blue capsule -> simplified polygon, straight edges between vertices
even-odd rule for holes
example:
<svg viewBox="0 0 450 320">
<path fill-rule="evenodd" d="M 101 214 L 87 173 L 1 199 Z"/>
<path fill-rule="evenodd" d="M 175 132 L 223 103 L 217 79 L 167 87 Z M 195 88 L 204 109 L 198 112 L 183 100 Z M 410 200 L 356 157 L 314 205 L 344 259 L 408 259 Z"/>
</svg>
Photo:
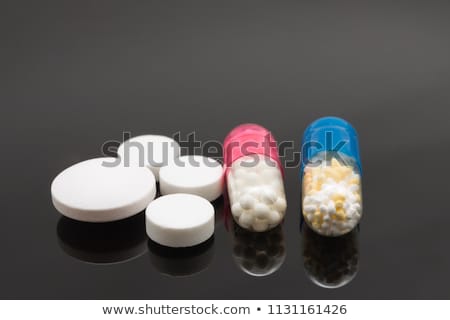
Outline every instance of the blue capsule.
<svg viewBox="0 0 450 320">
<path fill-rule="evenodd" d="M 361 219 L 362 211 L 361 176 L 361 164 L 359 152 L 358 139 L 356 131 L 351 124 L 341 118 L 333 117 L 325 117 L 317 120 L 307 127 L 304 133 L 302 145 L 302 160 L 301 173 L 303 197 L 302 206 L 304 221 L 316 232 L 325 236 L 339 236 L 347 233 L 354 229 Z"/>
</svg>

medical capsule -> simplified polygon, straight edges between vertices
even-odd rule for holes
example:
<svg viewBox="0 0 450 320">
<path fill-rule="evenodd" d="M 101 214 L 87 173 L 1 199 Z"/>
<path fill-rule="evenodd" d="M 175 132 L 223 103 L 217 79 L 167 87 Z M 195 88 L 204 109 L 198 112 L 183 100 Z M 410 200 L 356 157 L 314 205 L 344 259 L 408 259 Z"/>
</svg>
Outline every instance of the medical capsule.
<svg viewBox="0 0 450 320">
<path fill-rule="evenodd" d="M 226 137 L 224 143 L 224 151 L 225 175 L 232 216 L 238 225 L 247 230 L 261 232 L 274 228 L 283 220 L 286 209 L 286 199 L 284 189 L 282 169 L 279 158 L 276 142 L 270 131 L 256 124 L 243 124 L 233 129 Z"/>
<path fill-rule="evenodd" d="M 325 236 L 339 236 L 347 233 L 354 229 L 361 219 L 362 211 L 361 176 L 361 167 L 357 134 L 354 128 L 345 120 L 334 117 L 325 117 L 317 120 L 307 127 L 303 136 L 302 151 L 302 166 L 301 170 L 303 198 L 302 207 L 304 221 L 316 232 Z"/>
</svg>

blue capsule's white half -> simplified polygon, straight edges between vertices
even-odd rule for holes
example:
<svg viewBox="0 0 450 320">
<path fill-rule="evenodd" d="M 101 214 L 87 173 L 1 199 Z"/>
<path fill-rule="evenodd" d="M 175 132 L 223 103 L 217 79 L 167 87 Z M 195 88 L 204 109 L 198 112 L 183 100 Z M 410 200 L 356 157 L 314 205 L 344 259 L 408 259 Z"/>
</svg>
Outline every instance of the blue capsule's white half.
<svg viewBox="0 0 450 320">
<path fill-rule="evenodd" d="M 303 199 L 302 204 L 304 220 L 313 230 L 322 235 L 329 236 L 339 236 L 347 233 L 354 229 L 360 220 L 362 212 L 361 183 L 361 167 L 357 134 L 354 128 L 345 120 L 334 117 L 325 117 L 315 121 L 305 130 L 302 147 L 302 165 L 301 170 Z"/>
</svg>

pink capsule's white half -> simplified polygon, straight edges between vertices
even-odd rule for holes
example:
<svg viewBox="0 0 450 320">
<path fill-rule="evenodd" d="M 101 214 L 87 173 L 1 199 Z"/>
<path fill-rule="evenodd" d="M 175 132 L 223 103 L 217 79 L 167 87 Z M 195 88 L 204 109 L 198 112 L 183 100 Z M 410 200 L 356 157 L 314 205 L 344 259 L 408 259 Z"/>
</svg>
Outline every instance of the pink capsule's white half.
<svg viewBox="0 0 450 320">
<path fill-rule="evenodd" d="M 253 154 L 239 158 L 233 162 L 227 173 L 227 184 L 232 214 L 235 221 L 242 227 L 252 231 L 261 232 L 269 230 L 280 224 L 284 217 L 286 209 L 286 200 L 282 175 L 278 163 L 269 157 L 261 154 Z"/>
</svg>

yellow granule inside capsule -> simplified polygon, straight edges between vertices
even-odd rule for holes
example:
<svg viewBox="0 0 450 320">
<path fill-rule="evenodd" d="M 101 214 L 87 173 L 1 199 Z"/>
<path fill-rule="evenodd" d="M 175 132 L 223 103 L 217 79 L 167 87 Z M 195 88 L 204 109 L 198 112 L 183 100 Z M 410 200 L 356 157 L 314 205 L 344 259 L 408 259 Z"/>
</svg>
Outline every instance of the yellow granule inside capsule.
<svg viewBox="0 0 450 320">
<path fill-rule="evenodd" d="M 331 161 L 331 166 L 334 167 L 341 167 L 341 165 L 339 161 L 337 159 L 333 158 Z"/>
<path fill-rule="evenodd" d="M 351 184 L 358 184 L 359 186 L 360 182 L 360 178 L 358 177 L 354 177 L 348 182 Z"/>
<path fill-rule="evenodd" d="M 335 203 L 340 202 L 344 202 L 345 200 L 345 196 L 340 194 L 334 194 L 331 198 Z"/>
<path fill-rule="evenodd" d="M 312 189 L 318 191 L 322 188 L 323 183 L 318 181 L 312 184 Z"/>
<path fill-rule="evenodd" d="M 341 175 L 339 173 L 336 169 L 337 168 L 330 167 L 326 167 L 324 170 L 324 171 L 326 178 L 330 178 L 336 181 L 342 180 L 341 179 Z"/>
<path fill-rule="evenodd" d="M 343 209 L 342 208 L 338 208 L 340 209 L 337 209 L 336 214 L 337 219 L 340 220 L 344 220 L 346 219 L 346 215 Z"/>
<path fill-rule="evenodd" d="M 324 217 L 330 220 L 331 224 L 327 223 L 326 225 L 334 225 L 342 229 L 349 218 L 354 220 L 352 212 L 348 212 L 343 208 L 349 204 L 361 202 L 360 187 L 360 178 L 354 167 L 345 164 L 334 158 L 327 162 L 322 162 L 322 165 L 314 167 L 312 166 L 304 170 L 303 184 L 302 188 L 304 196 L 311 197 L 308 206 L 314 206 L 316 209 L 312 216 L 308 215 L 309 219 L 305 216 L 312 228 L 323 232 L 330 227 L 324 226 Z M 351 188 L 353 196 L 351 200 L 346 197 L 350 186 L 355 183 L 359 188 Z M 321 205 L 322 211 L 319 210 L 318 200 Z"/>
</svg>

